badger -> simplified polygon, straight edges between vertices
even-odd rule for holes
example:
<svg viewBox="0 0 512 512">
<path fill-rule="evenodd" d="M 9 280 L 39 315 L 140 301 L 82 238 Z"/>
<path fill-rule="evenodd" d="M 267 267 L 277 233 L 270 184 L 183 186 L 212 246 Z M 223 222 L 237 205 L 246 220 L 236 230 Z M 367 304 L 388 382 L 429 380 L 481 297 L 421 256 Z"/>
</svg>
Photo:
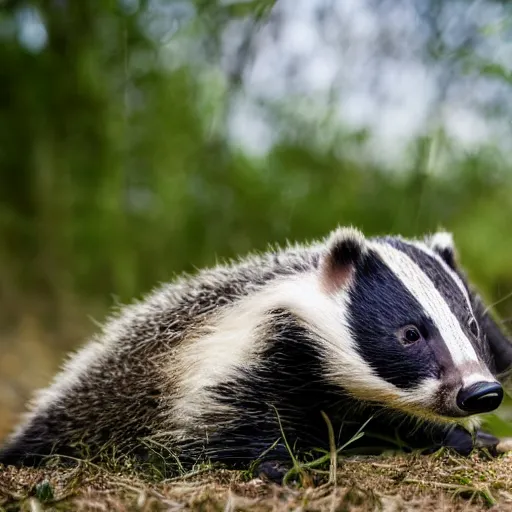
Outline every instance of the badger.
<svg viewBox="0 0 512 512">
<path fill-rule="evenodd" d="M 347 448 L 373 453 L 394 447 L 429 452 L 445 447 L 467 456 L 476 446 L 495 447 L 499 440 L 479 429 L 478 415 L 495 410 L 503 400 L 503 384 L 512 365 L 512 346 L 461 270 L 451 233 L 439 232 L 417 239 L 388 236 L 368 238 L 353 227 L 337 228 L 323 240 L 307 245 L 289 245 L 180 278 L 159 288 L 140 302 L 123 308 L 111 317 L 101 332 L 69 359 L 52 384 L 36 396 L 29 413 L 0 449 L 1 464 L 38 465 L 51 455 L 59 455 L 61 460 L 88 457 L 94 460 L 111 449 L 118 455 L 151 462 L 153 456 L 187 468 L 204 461 L 220 463 L 232 468 L 246 467 L 258 460 L 263 468 L 289 467 L 292 457 L 307 456 L 329 448 L 328 418 L 337 447 L 353 441 Z"/>
</svg>

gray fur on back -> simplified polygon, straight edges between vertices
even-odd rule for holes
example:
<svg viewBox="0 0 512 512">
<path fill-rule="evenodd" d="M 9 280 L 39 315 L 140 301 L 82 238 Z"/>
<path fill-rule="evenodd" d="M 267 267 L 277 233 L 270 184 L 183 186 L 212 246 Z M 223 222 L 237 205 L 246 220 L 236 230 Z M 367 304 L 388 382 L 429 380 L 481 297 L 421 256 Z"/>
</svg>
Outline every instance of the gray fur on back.
<svg viewBox="0 0 512 512">
<path fill-rule="evenodd" d="M 231 264 L 201 271 L 195 276 L 182 276 L 173 283 L 164 285 L 137 303 L 122 308 L 109 318 L 102 332 L 94 337 L 78 354 L 70 358 L 63 371 L 57 375 L 52 386 L 38 395 L 26 420 L 9 440 L 7 446 L 21 436 L 32 437 L 34 442 L 43 437 L 62 439 L 74 439 L 85 446 L 115 446 L 121 451 L 135 450 L 134 440 L 165 430 L 165 435 L 159 437 L 159 442 L 172 442 L 174 428 L 180 429 L 169 416 L 169 405 L 177 391 L 171 375 L 162 373 L 163 362 L 168 365 L 184 339 L 202 326 L 213 321 L 212 317 L 240 298 L 257 290 L 276 277 L 304 272 L 318 263 L 318 251 L 296 246 L 291 248 L 249 257 Z M 38 431 L 41 423 L 45 425 L 45 431 Z"/>
</svg>

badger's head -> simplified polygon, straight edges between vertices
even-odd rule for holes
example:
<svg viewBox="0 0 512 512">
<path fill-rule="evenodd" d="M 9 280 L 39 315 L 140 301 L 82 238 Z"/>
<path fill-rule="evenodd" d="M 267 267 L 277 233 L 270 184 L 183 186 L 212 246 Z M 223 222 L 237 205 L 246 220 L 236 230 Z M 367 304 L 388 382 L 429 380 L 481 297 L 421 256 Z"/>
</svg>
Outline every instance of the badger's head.
<svg viewBox="0 0 512 512">
<path fill-rule="evenodd" d="M 324 292 L 337 307 L 322 312 L 324 320 L 320 329 L 329 362 L 329 378 L 360 399 L 374 402 L 425 418 L 435 418 L 464 423 L 464 417 L 495 410 L 503 400 L 503 389 L 493 374 L 493 362 L 481 320 L 475 312 L 474 298 L 457 266 L 454 246 L 450 234 L 439 233 L 418 242 L 395 237 L 367 239 L 357 230 L 341 228 L 330 237 L 320 258 L 319 277 Z M 338 317 L 336 321 L 331 320 L 335 310 Z"/>
</svg>

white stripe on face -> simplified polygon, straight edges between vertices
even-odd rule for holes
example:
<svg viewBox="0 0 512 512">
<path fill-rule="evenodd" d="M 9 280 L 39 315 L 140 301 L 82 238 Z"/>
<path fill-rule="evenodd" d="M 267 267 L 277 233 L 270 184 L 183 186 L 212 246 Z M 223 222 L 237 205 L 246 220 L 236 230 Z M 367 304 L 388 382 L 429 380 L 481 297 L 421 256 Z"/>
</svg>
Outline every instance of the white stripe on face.
<svg viewBox="0 0 512 512">
<path fill-rule="evenodd" d="M 472 306 L 470 298 L 467 289 L 458 274 L 454 271 L 449 266 L 435 251 L 430 248 L 425 244 L 421 242 L 417 242 L 412 244 L 437 261 L 441 265 L 448 275 L 450 275 L 453 280 L 458 287 L 465 298 L 467 302 L 470 312 L 474 315 Z"/>
<path fill-rule="evenodd" d="M 463 372 L 465 363 L 473 363 L 477 362 L 482 369 L 482 374 L 489 374 L 484 380 L 492 379 L 487 369 L 481 364 L 473 346 L 462 329 L 459 322 L 444 299 L 431 280 L 410 257 L 401 251 L 387 244 L 377 242 L 372 244 L 372 247 L 412 295 L 420 304 L 425 312 L 436 325 L 449 351 L 455 366 Z"/>
</svg>

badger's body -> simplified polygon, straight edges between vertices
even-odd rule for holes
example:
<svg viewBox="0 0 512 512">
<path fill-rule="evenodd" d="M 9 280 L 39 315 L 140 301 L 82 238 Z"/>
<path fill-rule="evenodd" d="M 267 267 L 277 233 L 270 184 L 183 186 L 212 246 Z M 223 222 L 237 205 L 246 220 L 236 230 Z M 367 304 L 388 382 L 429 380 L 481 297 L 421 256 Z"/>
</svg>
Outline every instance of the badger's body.
<svg viewBox="0 0 512 512">
<path fill-rule="evenodd" d="M 274 251 L 202 272 L 161 288 L 138 304 L 122 309 L 107 325 L 102 333 L 71 358 L 52 385 L 38 395 L 29 415 L 0 451 L 0 463 L 37 464 L 50 454 L 77 457 L 99 457 L 104 451 L 147 459 L 154 453 L 170 463 L 190 464 L 207 459 L 235 466 L 247 465 L 259 457 L 286 462 L 289 458 L 282 434 L 298 454 L 328 447 L 327 425 L 321 411 L 331 420 L 339 447 L 365 424 L 365 435 L 352 446 L 365 450 L 389 447 L 392 441 L 413 448 L 434 448 L 447 445 L 467 454 L 475 444 L 473 414 L 490 411 L 500 404 L 503 394 L 497 378 L 508 371 L 512 361 L 512 348 L 457 269 L 449 236 L 442 233 L 418 242 L 399 238 L 366 239 L 356 230 L 344 229 L 334 232 L 327 240 L 307 247 L 300 246 Z"/>
</svg>

